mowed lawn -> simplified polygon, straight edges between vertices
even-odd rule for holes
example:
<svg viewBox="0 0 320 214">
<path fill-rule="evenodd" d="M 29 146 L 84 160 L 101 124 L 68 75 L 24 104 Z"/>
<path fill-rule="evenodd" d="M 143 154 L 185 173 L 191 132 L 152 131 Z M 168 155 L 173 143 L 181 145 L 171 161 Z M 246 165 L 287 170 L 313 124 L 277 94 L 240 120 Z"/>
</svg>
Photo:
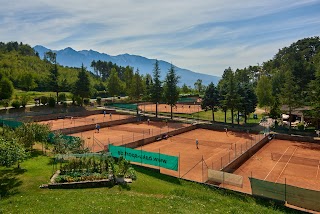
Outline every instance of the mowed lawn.
<svg viewBox="0 0 320 214">
<path fill-rule="evenodd" d="M 138 180 L 127 186 L 115 186 L 111 188 L 78 189 L 70 190 L 59 190 L 39 189 L 40 185 L 48 182 L 52 172 L 51 158 L 39 155 L 26 161 L 21 164 L 22 169 L 18 170 L 11 168 L 0 168 L 0 189 L 2 197 L 0 200 L 0 213 L 120 213 L 225 213 L 296 213 L 296 212 L 266 200 L 259 200 L 252 197 L 211 188 L 198 184 L 177 179 L 141 168 L 136 168 Z"/>
</svg>

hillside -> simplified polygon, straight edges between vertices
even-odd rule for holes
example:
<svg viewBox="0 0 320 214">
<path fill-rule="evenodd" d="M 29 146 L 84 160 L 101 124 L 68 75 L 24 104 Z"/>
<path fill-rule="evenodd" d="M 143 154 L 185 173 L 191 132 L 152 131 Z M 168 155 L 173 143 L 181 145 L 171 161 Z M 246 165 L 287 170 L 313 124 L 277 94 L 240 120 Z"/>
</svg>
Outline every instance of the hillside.
<svg viewBox="0 0 320 214">
<path fill-rule="evenodd" d="M 138 179 L 128 186 L 123 185 L 110 188 L 68 189 L 39 189 L 40 185 L 48 182 L 52 173 L 52 158 L 40 155 L 39 152 L 32 154 L 32 158 L 20 164 L 22 169 L 6 168 L 0 166 L 0 181 L 4 182 L 0 187 L 0 213 L 300 213 L 267 200 L 257 199 L 228 191 L 214 189 L 198 184 L 171 177 L 138 167 L 136 168 Z"/>
<path fill-rule="evenodd" d="M 123 67 L 129 66 L 135 69 L 139 68 L 140 74 L 144 75 L 148 73 L 151 74 L 155 63 L 155 59 L 150 59 L 140 56 L 127 54 L 123 54 L 115 56 L 110 55 L 92 50 L 87 50 L 77 51 L 69 47 L 62 50 L 51 50 L 57 54 L 57 62 L 62 65 L 72 67 L 81 67 L 82 62 L 87 68 L 87 69 L 92 71 L 91 64 L 93 60 L 109 61 Z M 192 87 L 197 79 L 201 79 L 204 85 L 208 85 L 211 81 L 216 85 L 220 79 L 219 77 L 195 72 L 177 67 L 176 68 L 177 75 L 181 77 L 180 80 L 179 85 L 182 85 L 184 83 Z M 165 61 L 159 60 L 159 65 L 161 72 L 162 80 L 165 76 L 170 67 L 170 63 Z M 38 45 L 34 47 L 34 50 L 38 52 L 40 57 L 43 57 L 46 52 L 51 51 L 48 48 Z"/>
</svg>

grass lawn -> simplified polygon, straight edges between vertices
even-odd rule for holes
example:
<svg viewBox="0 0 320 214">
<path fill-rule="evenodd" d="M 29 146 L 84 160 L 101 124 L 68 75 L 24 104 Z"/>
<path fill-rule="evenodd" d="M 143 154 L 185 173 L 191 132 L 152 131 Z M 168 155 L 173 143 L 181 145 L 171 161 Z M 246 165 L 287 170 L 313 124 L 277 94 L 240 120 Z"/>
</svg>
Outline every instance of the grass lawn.
<svg viewBox="0 0 320 214">
<path fill-rule="evenodd" d="M 19 90 L 15 90 L 13 95 L 12 98 L 15 99 L 16 99 L 16 97 L 20 98 L 21 96 L 26 95 L 30 98 L 28 104 L 34 104 L 34 98 L 38 98 L 42 96 L 46 96 L 48 97 L 52 96 L 52 97 L 56 98 L 56 92 L 48 92 L 30 91 L 26 92 L 26 91 Z M 58 92 L 61 93 L 65 93 L 67 98 L 67 100 L 71 100 L 72 95 L 71 94 L 70 92 Z"/>
<path fill-rule="evenodd" d="M 138 180 L 127 186 L 115 186 L 111 188 L 78 189 L 70 190 L 58 190 L 40 189 L 39 185 L 48 183 L 49 179 L 52 174 L 52 168 L 49 157 L 36 154 L 34 157 L 26 161 L 21 164 L 22 170 L 10 168 L 0 168 L 0 193 L 2 197 L 0 200 L 0 213 L 120 213 L 225 213 L 299 213 L 265 200 L 256 199 L 227 191 L 212 189 L 208 187 L 194 183 L 181 180 L 140 168 L 136 168 L 137 172 Z"/>
<path fill-rule="evenodd" d="M 182 117 L 196 119 L 212 121 L 212 112 L 208 110 L 209 111 L 202 111 L 190 114 L 176 114 L 178 113 L 172 114 L 177 117 Z M 258 119 L 253 119 L 253 114 L 249 114 L 251 115 L 247 118 L 247 124 L 254 125 L 260 124 L 259 123 L 260 121 L 264 115 L 262 114 L 257 114 Z M 215 113 L 215 121 L 218 122 L 224 122 L 224 112 L 220 110 L 216 112 Z M 229 109 L 227 112 L 227 123 L 231 123 L 231 112 Z M 240 117 L 240 124 L 244 124 L 244 117 Z M 165 115 L 170 116 L 170 113 L 160 113 L 160 115 Z M 234 123 L 237 124 L 237 121 L 235 116 L 234 119 Z"/>
</svg>

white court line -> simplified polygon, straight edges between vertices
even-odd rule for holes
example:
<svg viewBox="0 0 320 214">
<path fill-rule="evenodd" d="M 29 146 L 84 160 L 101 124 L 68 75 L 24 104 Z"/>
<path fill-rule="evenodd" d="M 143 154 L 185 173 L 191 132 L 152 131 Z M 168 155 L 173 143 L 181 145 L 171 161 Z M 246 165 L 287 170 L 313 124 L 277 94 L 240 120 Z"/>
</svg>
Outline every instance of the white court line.
<svg viewBox="0 0 320 214">
<path fill-rule="evenodd" d="M 287 162 L 283 169 L 278 177 L 275 182 L 276 183 L 281 176 L 285 169 L 289 163 L 290 161 L 297 149 L 297 147 L 296 147 L 291 156 Z"/>
<path fill-rule="evenodd" d="M 289 148 L 291 146 L 288 146 L 288 148 L 286 150 L 281 156 L 278 160 L 273 167 L 269 172 L 265 178 L 263 179 L 266 180 L 266 179 L 270 174 L 279 162 L 280 160 Z"/>
</svg>

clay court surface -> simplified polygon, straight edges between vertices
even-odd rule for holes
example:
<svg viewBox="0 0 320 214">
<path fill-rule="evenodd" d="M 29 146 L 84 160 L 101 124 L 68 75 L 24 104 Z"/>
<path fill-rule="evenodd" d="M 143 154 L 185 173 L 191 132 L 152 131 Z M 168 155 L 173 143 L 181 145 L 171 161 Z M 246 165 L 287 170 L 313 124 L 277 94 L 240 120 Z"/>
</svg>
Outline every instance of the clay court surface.
<svg viewBox="0 0 320 214">
<path fill-rule="evenodd" d="M 178 172 L 161 168 L 161 173 L 167 174 L 178 177 L 181 177 L 185 179 L 201 182 L 206 181 L 207 177 L 207 169 L 209 168 L 220 169 L 221 165 L 221 157 L 225 158 L 228 162 L 230 154 L 230 159 L 234 158 L 235 152 L 235 144 L 237 148 L 246 147 L 244 146 L 251 140 L 257 136 L 245 133 L 227 132 L 229 133 L 203 129 L 196 129 L 176 136 L 170 137 L 168 139 L 155 142 L 135 149 L 141 149 L 146 151 L 157 152 L 164 154 L 180 157 L 180 170 Z M 199 143 L 199 149 L 196 148 L 195 139 L 198 139 Z M 223 163 L 227 165 L 227 162 Z"/>
<path fill-rule="evenodd" d="M 173 109 L 173 113 L 185 113 L 189 114 L 201 111 L 202 110 L 200 105 L 194 105 L 180 104 L 176 104 L 175 108 L 174 106 Z M 143 112 L 155 112 L 156 110 L 156 104 L 147 104 L 145 105 L 139 105 L 139 109 Z M 167 113 L 171 112 L 171 108 L 169 105 L 163 104 L 158 104 L 158 112 L 167 112 Z"/>
<path fill-rule="evenodd" d="M 164 134 L 170 131 L 191 125 L 188 124 L 158 122 L 150 121 L 148 124 L 147 120 L 142 122 L 132 123 L 128 123 L 111 127 L 101 128 L 98 134 L 93 123 L 93 129 L 89 131 L 73 134 L 70 135 L 73 136 L 80 137 L 85 140 L 85 146 L 89 148 L 90 150 L 95 152 L 103 150 L 105 146 L 108 146 L 108 144 L 112 144 L 118 146 L 149 137 Z"/>
<path fill-rule="evenodd" d="M 75 117 L 67 116 L 63 119 L 50 120 L 39 122 L 40 123 L 45 124 L 49 124 L 51 128 L 52 131 L 56 130 L 81 126 L 92 124 L 95 125 L 95 124 L 110 121 L 124 119 L 131 117 L 133 117 L 129 115 L 113 114 L 112 113 L 111 118 L 109 114 L 103 115 L 105 114 L 94 114 L 96 115 L 92 115 L 85 117 Z"/>
<path fill-rule="evenodd" d="M 285 178 L 287 184 L 303 188 L 320 191 L 320 145 L 314 143 L 290 141 L 273 139 L 234 172 L 234 174 L 243 176 L 243 188 L 239 188 L 231 186 L 226 186 L 226 187 L 244 192 L 251 193 L 250 183 L 248 177 L 250 177 L 252 171 L 252 177 L 263 180 L 279 183 L 285 183 Z"/>
</svg>

